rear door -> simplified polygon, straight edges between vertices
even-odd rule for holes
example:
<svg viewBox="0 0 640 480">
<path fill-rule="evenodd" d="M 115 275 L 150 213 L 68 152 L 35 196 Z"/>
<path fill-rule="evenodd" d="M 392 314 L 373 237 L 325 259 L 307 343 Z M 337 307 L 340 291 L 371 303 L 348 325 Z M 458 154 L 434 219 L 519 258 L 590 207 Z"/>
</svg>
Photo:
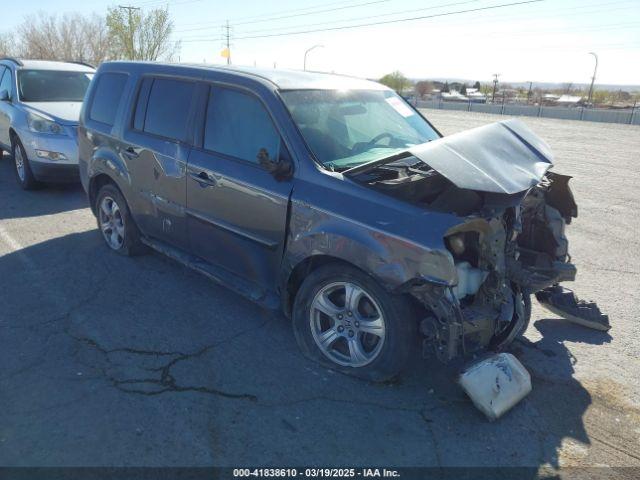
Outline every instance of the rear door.
<svg viewBox="0 0 640 480">
<path fill-rule="evenodd" d="M 200 257 L 261 287 L 272 291 L 282 255 L 287 217 L 287 208 L 292 186 L 291 178 L 279 180 L 262 166 L 258 156 L 264 160 L 266 154 L 272 160 L 290 161 L 279 131 L 264 103 L 253 92 L 228 87 L 212 86 L 203 93 L 207 112 L 203 112 L 202 133 L 190 155 L 187 171 L 187 201 L 188 229 L 191 251 Z"/>
<path fill-rule="evenodd" d="M 156 238 L 183 249 L 188 247 L 185 212 L 186 198 L 186 166 L 191 147 L 196 87 L 195 80 L 158 76 L 143 77 L 139 87 L 135 108 L 130 126 L 124 130 L 121 154 L 126 159 L 131 180 L 137 199 L 134 215 L 140 228 L 146 235 Z"/>
</svg>

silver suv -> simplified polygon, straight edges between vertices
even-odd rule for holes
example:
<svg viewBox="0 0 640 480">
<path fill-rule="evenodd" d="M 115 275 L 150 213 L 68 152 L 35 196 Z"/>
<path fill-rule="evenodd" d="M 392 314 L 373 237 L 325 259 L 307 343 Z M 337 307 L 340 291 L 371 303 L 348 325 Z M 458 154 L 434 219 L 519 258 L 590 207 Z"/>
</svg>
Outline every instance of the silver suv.
<svg viewBox="0 0 640 480">
<path fill-rule="evenodd" d="M 3 57 L 0 61 L 0 150 L 10 151 L 15 165 L 16 178 L 20 186 L 26 190 L 37 187 L 40 182 L 65 182 L 78 180 L 77 130 L 80 110 L 84 96 L 95 70 L 91 65 L 81 63 L 32 60 L 21 60 Z"/>
</svg>

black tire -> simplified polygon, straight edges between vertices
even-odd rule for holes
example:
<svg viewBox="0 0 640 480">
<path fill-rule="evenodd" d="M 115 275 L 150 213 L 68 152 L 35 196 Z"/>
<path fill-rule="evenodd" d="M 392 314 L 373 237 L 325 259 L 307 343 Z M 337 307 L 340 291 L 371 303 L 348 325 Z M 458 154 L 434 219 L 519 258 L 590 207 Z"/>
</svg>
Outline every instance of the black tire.
<svg viewBox="0 0 640 480">
<path fill-rule="evenodd" d="M 142 254 L 148 251 L 147 247 L 142 243 L 140 231 L 131 216 L 129 208 L 124 197 L 116 186 L 109 183 L 101 187 L 96 197 L 95 211 L 99 230 L 108 247 L 117 253 L 127 256 L 133 256 Z M 121 219 L 121 225 L 122 234 L 116 234 L 117 237 L 122 239 L 120 244 L 111 242 L 107 238 L 111 237 L 105 229 L 106 219 L 106 214 L 101 210 L 104 201 L 115 203 L 119 212 L 115 217 Z"/>
<path fill-rule="evenodd" d="M 524 324 L 518 336 L 519 337 L 523 337 L 530 323 L 532 311 L 532 303 L 530 294 L 523 294 L 524 312 Z"/>
<path fill-rule="evenodd" d="M 14 171 L 18 185 L 24 190 L 33 190 L 40 187 L 41 183 L 36 180 L 32 172 L 26 152 L 19 139 L 16 136 L 12 138 L 12 160 L 14 168 Z M 22 161 L 22 176 L 19 170 L 18 163 Z"/>
<path fill-rule="evenodd" d="M 357 269 L 340 263 L 323 266 L 314 271 L 304 280 L 295 297 L 292 319 L 295 338 L 305 356 L 329 368 L 368 380 L 378 382 L 391 380 L 402 372 L 408 361 L 415 353 L 419 344 L 416 314 L 407 298 L 389 293 L 371 277 Z M 312 305 L 315 297 L 322 289 L 341 282 L 347 282 L 358 287 L 367 293 L 363 300 L 376 308 L 367 297 L 371 297 L 381 310 L 384 324 L 384 339 L 376 354 L 368 364 L 361 366 L 350 366 L 342 365 L 333 360 L 323 352 L 314 338 L 312 323 Z M 351 329 L 340 324 L 343 329 L 341 338 L 333 342 L 344 341 L 347 346 L 349 341 L 346 337 L 347 329 Z M 371 338 L 366 333 L 360 332 L 355 334 L 361 343 Z M 331 322 L 335 328 L 338 321 L 327 315 L 323 321 Z M 355 324 L 353 316 L 350 320 Z"/>
</svg>

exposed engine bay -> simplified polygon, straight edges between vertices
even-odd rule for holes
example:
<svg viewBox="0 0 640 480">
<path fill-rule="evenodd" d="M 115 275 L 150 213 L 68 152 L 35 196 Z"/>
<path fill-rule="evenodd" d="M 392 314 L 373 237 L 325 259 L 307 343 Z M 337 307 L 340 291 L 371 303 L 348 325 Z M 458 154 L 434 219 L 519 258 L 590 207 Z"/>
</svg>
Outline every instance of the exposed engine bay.
<svg viewBox="0 0 640 480">
<path fill-rule="evenodd" d="M 518 122 L 511 121 L 480 128 L 485 130 L 473 136 L 475 148 L 483 152 L 484 158 L 470 160 L 464 156 L 463 174 L 456 176 L 455 167 L 459 167 L 472 130 L 464 133 L 468 138 L 448 140 L 448 145 L 436 145 L 429 150 L 421 146 L 419 152 L 410 151 L 367 169 L 354 169 L 353 179 L 390 196 L 433 211 L 449 213 L 461 218 L 461 223 L 448 231 L 443 239 L 455 265 L 458 281 L 454 286 L 429 282 L 417 282 L 409 291 L 424 306 L 425 314 L 420 326 L 426 350 L 433 351 L 440 360 L 446 361 L 487 348 L 501 350 L 526 330 L 531 314 L 531 299 L 533 295 L 555 313 L 561 314 L 569 308 L 578 317 L 589 317 L 604 329 L 608 329 L 608 318 L 600 313 L 594 303 L 577 308 L 577 299 L 572 303 L 559 283 L 575 280 L 576 268 L 571 262 L 565 228 L 577 214 L 577 206 L 568 184 L 571 177 L 547 171 L 551 164 L 547 144 L 535 144 L 535 135 Z M 509 169 L 516 163 L 508 160 L 508 153 L 516 154 L 523 144 L 531 160 L 518 165 L 518 181 L 509 183 L 500 178 L 508 168 L 501 169 L 505 162 L 491 156 L 491 143 L 498 144 L 499 154 L 507 154 Z M 458 164 L 443 164 L 443 155 L 452 157 L 447 160 Z M 439 171 L 432 167 L 431 163 L 440 164 Z M 476 184 L 478 189 L 466 188 Z"/>
</svg>

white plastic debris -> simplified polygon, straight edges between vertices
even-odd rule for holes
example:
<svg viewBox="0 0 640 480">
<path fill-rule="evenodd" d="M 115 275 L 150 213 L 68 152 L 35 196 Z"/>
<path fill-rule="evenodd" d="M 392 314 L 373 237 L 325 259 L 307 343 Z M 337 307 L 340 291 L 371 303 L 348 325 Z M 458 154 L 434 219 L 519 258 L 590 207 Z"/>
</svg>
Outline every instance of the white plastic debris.
<svg viewBox="0 0 640 480">
<path fill-rule="evenodd" d="M 456 264 L 456 267 L 458 279 L 458 284 L 453 288 L 453 292 L 457 299 L 461 299 L 468 295 L 475 295 L 488 275 L 488 272 L 472 267 L 469 262 L 464 261 Z"/>
<path fill-rule="evenodd" d="M 532 390 L 530 374 L 524 367 L 511 353 L 500 353 L 472 365 L 461 374 L 459 380 L 460 385 L 471 399 L 476 407 L 486 415 L 490 421 L 496 420 L 515 405 Z"/>
</svg>

